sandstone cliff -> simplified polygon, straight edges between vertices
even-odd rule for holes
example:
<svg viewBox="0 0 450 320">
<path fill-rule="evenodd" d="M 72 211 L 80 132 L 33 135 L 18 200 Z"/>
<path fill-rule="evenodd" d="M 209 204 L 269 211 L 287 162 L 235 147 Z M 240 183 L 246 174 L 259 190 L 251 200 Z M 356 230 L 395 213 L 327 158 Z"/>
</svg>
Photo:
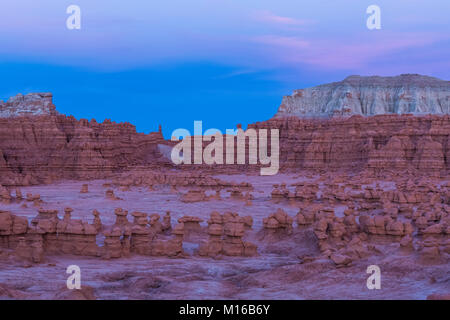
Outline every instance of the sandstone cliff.
<svg viewBox="0 0 450 320">
<path fill-rule="evenodd" d="M 167 155 L 173 143 L 164 140 L 160 131 L 149 134 L 137 133 L 135 127 L 128 123 L 116 123 L 106 120 L 102 123 L 59 114 L 54 107 L 51 94 L 41 93 L 15 97 L 0 105 L 4 117 L 0 117 L 0 184 L 8 186 L 46 183 L 61 179 L 87 179 L 104 178 L 116 173 L 139 167 L 144 170 L 151 168 L 162 170 L 174 167 Z M 285 114 L 266 121 L 249 125 L 249 128 L 278 128 L 280 132 L 280 171 L 299 170 L 330 171 L 341 170 L 353 172 L 365 170 L 378 174 L 399 173 L 412 170 L 416 174 L 439 175 L 447 177 L 450 169 L 450 118 L 447 100 L 443 100 L 442 90 L 430 89 L 438 80 L 426 77 L 410 76 L 399 76 L 390 82 L 400 86 L 400 79 L 414 79 L 411 83 L 419 79 L 428 80 L 431 86 L 424 90 L 440 92 L 441 97 L 428 104 L 437 110 L 438 106 L 444 111 L 434 115 L 407 115 L 389 114 L 366 117 L 359 115 L 347 117 L 317 118 L 304 118 Z M 183 165 L 175 168 L 189 171 L 198 169 L 211 174 L 226 173 L 255 172 L 260 166 L 250 165 Z M 371 87 L 378 88 L 385 78 L 376 78 Z M 353 83 L 361 78 L 349 77 L 344 82 Z M 378 89 L 370 89 L 375 96 Z M 392 106 L 403 106 L 400 101 Z M 418 109 L 423 107 L 415 105 Z"/>
<path fill-rule="evenodd" d="M 256 123 L 248 126 L 255 128 L 280 128 L 280 163 L 282 169 L 333 170 L 358 171 L 366 169 L 376 173 L 399 173 L 410 169 L 418 174 L 441 174 L 447 177 L 450 169 L 450 115 L 428 115 L 424 116 L 402 115 L 380 115 L 369 117 L 357 116 L 326 119 L 304 119 L 296 117 L 284 118 L 276 118 L 263 122 Z"/>
<path fill-rule="evenodd" d="M 369 76 L 371 77 L 351 76 L 342 81 L 294 91 L 293 95 L 284 97 L 275 118 L 280 118 L 292 116 L 301 117 L 320 117 L 343 116 L 356 114 L 363 115 L 396 114 L 450 114 L 450 81 L 445 81 L 435 78 L 414 74 L 404 74 L 399 76 L 389 77 Z"/>
<path fill-rule="evenodd" d="M 129 123 L 117 123 L 106 120 L 102 123 L 97 123 L 94 119 L 90 121 L 86 119 L 77 120 L 72 116 L 67 116 L 57 113 L 52 102 L 52 94 L 37 93 L 24 96 L 20 95 L 10 99 L 6 104 L 1 104 L 2 110 L 0 121 L 0 183 L 6 185 L 24 185 L 47 182 L 60 179 L 79 179 L 102 178 L 119 171 L 138 165 L 149 165 L 156 164 L 161 155 L 158 151 L 158 144 L 165 142 L 161 134 L 157 132 L 149 134 L 137 133 L 135 127 Z"/>
</svg>

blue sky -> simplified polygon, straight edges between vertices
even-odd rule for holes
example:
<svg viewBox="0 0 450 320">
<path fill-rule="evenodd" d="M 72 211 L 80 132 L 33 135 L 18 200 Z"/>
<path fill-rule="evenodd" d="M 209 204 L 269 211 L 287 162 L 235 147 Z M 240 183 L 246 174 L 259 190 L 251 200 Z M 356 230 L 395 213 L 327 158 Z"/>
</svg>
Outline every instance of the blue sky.
<svg viewBox="0 0 450 320">
<path fill-rule="evenodd" d="M 450 80 L 450 1 L 446 0 L 288 0 L 248 0 L 244 1 L 224 0 L 121 1 L 117 0 L 17 0 L 0 4 L 2 15 L 0 22 L 0 73 L 2 77 L 0 99 L 5 99 L 20 92 L 49 91 L 54 93 L 54 101 L 59 111 L 80 118 L 96 118 L 99 122 L 108 117 L 115 121 L 129 121 L 137 126 L 138 131 L 155 131 L 161 122 L 166 138 L 177 127 L 192 129 L 194 120 L 203 120 L 203 128 L 233 129 L 237 123 L 246 124 L 270 118 L 276 112 L 282 97 L 296 89 L 342 79 L 351 74 L 372 75 L 394 75 L 402 73 L 420 73 Z M 67 30 L 66 25 L 66 7 L 76 3 L 81 9 L 81 30 Z M 381 30 L 368 30 L 366 26 L 366 8 L 373 3 L 381 8 Z"/>
</svg>

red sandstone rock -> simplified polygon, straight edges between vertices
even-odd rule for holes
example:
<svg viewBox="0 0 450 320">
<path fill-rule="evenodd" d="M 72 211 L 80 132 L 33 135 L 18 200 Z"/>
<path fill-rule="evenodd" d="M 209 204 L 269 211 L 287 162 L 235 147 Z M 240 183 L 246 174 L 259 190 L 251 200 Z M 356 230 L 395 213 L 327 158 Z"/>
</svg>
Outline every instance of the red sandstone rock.
<svg viewBox="0 0 450 320">
<path fill-rule="evenodd" d="M 123 233 L 119 227 L 113 227 L 113 228 L 104 232 L 105 237 L 104 244 L 104 248 L 103 257 L 106 259 L 116 258 L 120 258 L 123 254 L 123 250 L 122 243 L 120 239 L 124 233 Z M 131 230 L 127 230 L 126 234 L 128 237 L 130 232 L 131 234 Z"/>
<path fill-rule="evenodd" d="M 208 199 L 206 195 L 204 190 L 196 189 L 192 189 L 194 190 L 189 190 L 187 193 L 182 196 L 181 201 L 188 203 L 194 202 L 198 202 L 205 201 Z"/>
<path fill-rule="evenodd" d="M 450 300 L 450 293 L 447 294 L 443 294 L 435 293 L 428 296 L 427 295 L 427 300 Z"/>
<path fill-rule="evenodd" d="M 199 234 L 200 232 L 201 234 L 203 230 L 200 224 L 204 220 L 202 219 L 197 217 L 191 216 L 182 216 L 184 217 L 178 219 L 178 223 L 183 224 L 184 235 L 184 239 L 188 239 Z"/>
<path fill-rule="evenodd" d="M 154 213 L 149 216 L 149 222 L 148 222 L 153 233 L 156 234 L 161 233 L 163 230 L 163 226 L 160 220 L 160 215 L 156 213 Z"/>
<path fill-rule="evenodd" d="M 23 96 L 6 105 L 17 116 L 5 118 L 0 116 L 0 154 L 15 154 L 6 160 L 2 155 L 4 163 L 0 163 L 0 181 L 8 185 L 29 185 L 64 178 L 68 179 L 87 178 L 102 178 L 108 176 L 113 172 L 128 166 L 130 163 L 141 164 L 154 162 L 161 157 L 157 145 L 165 142 L 161 134 L 157 132 L 148 135 L 138 134 L 134 126 L 128 123 L 116 123 L 106 120 L 102 123 L 98 123 L 94 120 L 89 122 L 85 119 L 77 120 L 72 116 L 61 115 L 54 111 L 51 94 L 35 94 L 31 104 L 23 100 L 28 96 Z M 48 110 L 37 113 L 26 108 Z M 23 108 L 21 112 L 15 112 L 17 108 Z"/>
<path fill-rule="evenodd" d="M 95 256 L 99 255 L 99 249 L 96 243 L 97 230 L 94 226 L 77 219 L 71 219 L 70 217 L 58 222 L 57 228 L 58 234 L 56 240 L 58 244 L 56 249 L 62 253 L 68 254 L 88 256 Z"/>
<path fill-rule="evenodd" d="M 293 218 L 287 215 L 285 211 L 279 208 L 276 212 L 263 219 L 264 233 L 264 238 L 268 237 L 270 239 L 278 238 L 286 236 L 292 234 L 292 229 Z"/>
<path fill-rule="evenodd" d="M 88 193 L 88 184 L 83 184 L 81 188 L 80 193 Z"/>
<path fill-rule="evenodd" d="M 329 257 L 337 267 L 349 267 L 371 253 L 382 255 L 387 247 L 389 254 L 417 255 L 420 263 L 440 265 L 450 258 L 450 183 L 442 182 L 448 178 L 449 141 L 449 116 L 428 116 L 418 117 L 393 115 L 364 118 L 356 117 L 326 121 L 317 120 L 277 119 L 253 125 L 258 128 L 273 125 L 281 129 L 281 166 L 286 172 L 308 168 L 310 172 L 300 172 L 297 178 L 307 180 L 288 185 L 282 182 L 275 184 L 271 196 L 283 206 L 294 205 L 300 209 L 296 217 L 297 224 L 303 228 L 292 231 L 293 219 L 281 209 L 263 220 L 263 235 L 283 235 L 272 239 L 283 240 L 272 245 L 276 254 L 288 254 L 299 249 L 320 250 L 318 257 Z M 220 200 L 220 190 L 230 190 L 230 197 L 251 203 L 250 185 L 223 181 L 209 176 L 215 170 L 200 166 L 173 171 L 169 163 L 151 168 L 158 153 L 150 146 L 160 138 L 137 134 L 126 125 L 78 121 L 70 117 L 48 116 L 40 118 L 46 127 L 33 123 L 27 118 L 10 121 L 23 127 L 11 129 L 9 121 L 0 120 L 5 126 L 0 132 L 8 139 L 0 142 L 0 181 L 6 181 L 0 192 L 1 200 L 7 205 L 21 199 L 20 189 L 11 197 L 12 186 L 46 183 L 59 178 L 99 178 L 120 171 L 106 187 L 130 191 L 132 186 L 142 186 L 146 189 L 159 190 L 167 185 L 178 194 L 177 187 L 196 187 L 183 196 L 188 202 Z M 211 213 L 206 232 L 200 224 L 203 219 L 185 215 L 171 231 L 170 213 L 161 219 L 160 214 L 151 214 L 148 221 L 145 213 L 133 212 L 134 222 L 128 222 L 126 209 L 116 209 L 116 223 L 112 226 L 102 226 L 98 212 L 94 211 L 93 225 L 72 218 L 68 207 L 63 219 L 59 219 L 56 210 L 42 209 L 29 226 L 27 218 L 0 210 L 0 258 L 11 256 L 29 262 L 42 262 L 47 254 L 55 255 L 64 254 L 113 258 L 126 257 L 130 254 L 178 257 L 184 256 L 183 237 L 189 237 L 194 243 L 201 243 L 197 254 L 204 256 L 252 256 L 257 254 L 257 246 L 245 240 L 255 236 L 251 229 L 254 219 L 259 225 L 261 216 L 240 217 L 237 212 Z M 39 207 L 42 203 L 41 196 L 28 193 L 25 199 Z M 29 147 L 33 160 L 25 159 L 26 148 L 21 141 L 34 141 Z M 96 235 L 105 236 L 103 247 L 96 245 Z M 338 206 L 347 206 L 342 217 L 337 215 Z M 109 198 L 118 199 L 111 188 L 106 191 Z M 207 197 L 205 191 L 216 191 L 216 196 Z M 36 138 L 29 140 L 35 129 L 39 129 Z M 395 241 L 401 245 L 388 246 Z M 10 141 L 17 141 L 16 149 Z"/>
<path fill-rule="evenodd" d="M 94 209 L 92 213 L 94 217 L 93 221 L 93 225 L 97 231 L 97 232 L 101 231 L 103 227 L 102 224 L 100 216 L 100 212 Z"/>
<path fill-rule="evenodd" d="M 105 194 L 107 199 L 110 200 L 120 200 L 120 198 L 116 196 L 115 197 L 114 191 L 111 189 L 107 189 L 109 190 L 106 190 Z"/>
<path fill-rule="evenodd" d="M 149 255 L 151 252 L 151 242 L 152 238 L 150 236 L 152 232 L 151 231 L 147 224 L 146 214 L 142 214 L 136 215 L 135 211 L 135 222 L 131 229 L 131 252 L 143 255 Z"/>
<path fill-rule="evenodd" d="M 6 285 L 0 283 L 0 298 L 5 299 L 5 298 L 10 299 L 25 299 L 27 296 L 28 295 L 19 290 L 17 290 L 10 288 Z"/>
<path fill-rule="evenodd" d="M 91 287 L 87 285 L 82 285 L 81 289 L 75 289 L 71 290 L 66 287 L 62 287 L 58 291 L 53 297 L 54 300 L 96 300 L 95 292 L 94 288 Z"/>
<path fill-rule="evenodd" d="M 172 228 L 171 224 L 171 220 L 170 211 L 167 211 L 163 218 L 163 221 L 161 227 L 163 232 L 170 232 L 170 231 Z"/>
<path fill-rule="evenodd" d="M 122 228 L 123 227 L 127 226 L 130 224 L 127 218 L 128 212 L 127 210 L 123 210 L 122 208 L 116 208 L 114 211 L 115 216 L 116 214 L 116 220 L 114 225 Z"/>
<path fill-rule="evenodd" d="M 253 256 L 257 255 L 257 247 L 252 243 L 244 241 L 242 239 L 245 233 L 245 229 L 249 222 L 248 218 L 240 218 L 237 214 L 230 212 L 225 213 L 223 216 L 216 212 L 212 212 L 208 221 L 209 226 L 208 227 L 209 240 L 201 245 L 199 249 L 198 254 L 202 256 L 206 256 L 215 257 L 221 254 L 229 256 Z"/>
<path fill-rule="evenodd" d="M 372 117 L 365 117 L 355 116 L 348 118 L 327 120 L 290 118 L 282 119 L 273 119 L 248 126 L 251 128 L 280 128 L 280 161 L 282 169 L 308 169 L 347 170 L 368 168 L 374 174 L 386 174 L 386 169 L 400 171 L 409 169 L 418 170 L 418 174 L 435 173 L 450 169 L 449 157 L 444 157 L 444 151 L 448 142 L 446 133 L 449 129 L 450 119 L 448 115 L 431 115 L 419 117 L 412 117 L 404 115 L 381 115 Z M 413 137 L 424 137 L 422 141 Z"/>
<path fill-rule="evenodd" d="M 16 188 L 15 191 L 16 196 L 16 200 L 21 201 L 23 198 L 22 192 L 21 192 L 20 188 Z"/>
<path fill-rule="evenodd" d="M 352 262 L 351 258 L 345 255 L 337 253 L 335 253 L 331 255 L 331 260 L 335 263 L 337 267 L 343 267 L 348 265 Z"/>
</svg>

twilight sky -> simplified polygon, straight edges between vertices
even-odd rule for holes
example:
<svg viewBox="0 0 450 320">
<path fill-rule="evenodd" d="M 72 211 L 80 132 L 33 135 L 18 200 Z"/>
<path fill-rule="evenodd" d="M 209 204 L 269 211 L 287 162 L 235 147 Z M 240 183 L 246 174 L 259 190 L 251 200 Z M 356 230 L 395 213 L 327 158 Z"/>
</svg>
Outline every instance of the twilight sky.
<svg viewBox="0 0 450 320">
<path fill-rule="evenodd" d="M 342 79 L 351 74 L 370 75 L 394 75 L 402 73 L 419 73 L 450 80 L 450 1 L 446 0 L 174 0 L 167 1 L 120 0 L 14 0 L 0 3 L 0 73 L 1 77 L 0 100 L 19 93 L 49 91 L 54 93 L 54 101 L 59 111 L 80 118 L 133 122 L 139 131 L 155 131 L 161 122 L 166 137 L 179 126 L 193 131 L 193 120 L 202 120 L 204 128 L 234 128 L 237 123 L 245 124 L 270 118 L 276 111 L 283 96 L 296 89 Z M 66 29 L 67 7 L 73 3 L 81 8 L 81 30 Z M 368 30 L 366 8 L 374 3 L 381 8 L 381 30 Z"/>
</svg>

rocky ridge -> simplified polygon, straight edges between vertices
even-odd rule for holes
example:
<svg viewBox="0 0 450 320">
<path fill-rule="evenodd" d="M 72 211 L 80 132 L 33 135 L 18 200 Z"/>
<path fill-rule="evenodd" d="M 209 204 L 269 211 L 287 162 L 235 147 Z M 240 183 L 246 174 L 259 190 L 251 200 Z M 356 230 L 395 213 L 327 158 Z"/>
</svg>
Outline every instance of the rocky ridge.
<svg viewBox="0 0 450 320">
<path fill-rule="evenodd" d="M 306 119 L 295 117 L 281 119 L 277 118 L 249 125 L 249 127 L 257 129 L 266 128 L 278 128 L 280 132 L 280 159 L 281 169 L 288 170 L 325 170 L 330 171 L 341 170 L 351 172 L 356 172 L 367 169 L 374 173 L 385 174 L 389 173 L 398 174 L 409 170 L 415 174 L 441 174 L 447 178 L 450 167 L 450 115 L 429 115 L 423 116 L 401 115 L 381 115 L 369 117 L 356 115 L 351 117 L 339 117 L 326 120 L 322 119 Z"/>
<path fill-rule="evenodd" d="M 52 101 L 53 95 L 50 93 L 30 93 L 25 95 L 19 94 L 13 97 L 10 97 L 6 102 L 0 101 L 0 118 L 6 118 L 15 117 L 27 115 L 56 115 L 57 113 L 55 106 Z"/>
<path fill-rule="evenodd" d="M 94 119 L 90 120 L 84 119 L 77 120 L 72 116 L 63 115 L 57 112 L 52 102 L 52 95 L 45 93 L 34 93 L 10 98 L 7 103 L 0 103 L 0 183 L 4 185 L 26 185 L 44 183 L 60 179 L 84 179 L 101 178 L 136 165 L 151 164 L 157 164 L 161 155 L 158 150 L 158 144 L 165 143 L 160 131 L 148 134 L 138 133 L 133 125 L 129 123 L 116 123 L 107 118 L 103 123 L 99 123 Z"/>
<path fill-rule="evenodd" d="M 384 114 L 450 114 L 450 82 L 431 77 L 415 74 L 403 74 L 395 77 L 386 77 L 372 76 L 368 77 L 356 76 L 350 76 L 342 81 L 294 91 L 292 95 L 284 97 L 275 118 L 283 118 L 292 116 L 301 117 L 322 117 L 347 116 L 356 114 L 366 116 Z"/>
</svg>

